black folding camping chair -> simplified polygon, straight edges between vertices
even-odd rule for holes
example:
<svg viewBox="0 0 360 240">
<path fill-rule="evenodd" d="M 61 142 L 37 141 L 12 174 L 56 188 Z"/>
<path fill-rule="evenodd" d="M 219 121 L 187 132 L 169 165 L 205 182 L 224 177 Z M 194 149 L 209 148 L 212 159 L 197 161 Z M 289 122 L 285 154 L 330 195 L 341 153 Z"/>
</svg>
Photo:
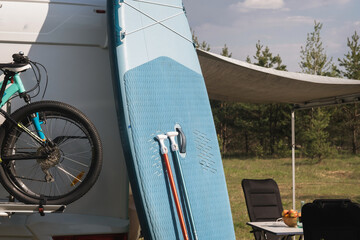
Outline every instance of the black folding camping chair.
<svg viewBox="0 0 360 240">
<path fill-rule="evenodd" d="M 305 204 L 302 209 L 302 217 L 304 236 L 305 240 L 344 240 L 342 239 L 351 240 L 360 240 L 360 205 L 352 202 L 348 199 L 318 199 L 311 203 Z"/>
<path fill-rule="evenodd" d="M 249 217 L 251 222 L 276 221 L 279 217 L 280 219 L 283 209 L 280 193 L 277 183 L 272 179 L 242 179 L 242 186 L 244 193 L 247 208 Z M 256 240 L 261 240 L 261 232 L 253 228 L 253 232 Z M 272 240 L 279 239 L 279 236 L 277 236 L 267 233 L 265 238 Z"/>
</svg>

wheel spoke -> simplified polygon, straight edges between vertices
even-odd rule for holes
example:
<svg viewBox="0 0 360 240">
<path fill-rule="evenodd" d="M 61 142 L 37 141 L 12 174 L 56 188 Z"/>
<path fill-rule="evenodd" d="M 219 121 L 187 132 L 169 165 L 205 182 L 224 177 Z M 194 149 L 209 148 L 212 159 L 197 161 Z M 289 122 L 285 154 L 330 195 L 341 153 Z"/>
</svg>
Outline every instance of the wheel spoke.
<svg viewBox="0 0 360 240">
<path fill-rule="evenodd" d="M 66 156 L 63 156 L 63 158 L 70 161 L 78 164 L 87 168 L 89 168 L 89 165 L 84 164 L 78 161 L 72 159 Z"/>
<path fill-rule="evenodd" d="M 66 198 L 70 202 L 76 200 L 71 197 L 75 197 L 80 194 L 73 194 L 74 191 L 87 191 L 91 186 L 87 185 L 87 178 L 97 178 L 101 165 L 97 163 L 97 157 L 101 151 L 101 146 L 97 134 L 92 125 L 85 117 L 76 110 L 63 104 L 49 101 L 49 102 L 33 103 L 19 110 L 15 116 L 14 119 L 36 135 L 38 135 L 34 124 L 31 117 L 34 114 L 38 113 L 41 129 L 47 139 L 54 143 L 54 146 L 40 144 L 30 136 L 12 124 L 6 131 L 1 151 L 1 156 L 3 163 L 10 167 L 4 168 L 5 177 L 9 179 L 8 188 L 14 190 L 12 194 L 18 199 L 24 201 L 31 199 L 37 203 L 42 195 L 50 201 L 59 202 Z M 91 170 L 95 174 L 88 174 Z"/>
<path fill-rule="evenodd" d="M 74 179 L 79 180 L 77 181 L 82 182 L 81 179 L 78 178 L 67 171 L 63 168 L 58 166 L 55 167 L 59 169 L 62 171 L 69 176 L 70 176 Z M 72 182 L 70 178 L 68 179 Z"/>
</svg>

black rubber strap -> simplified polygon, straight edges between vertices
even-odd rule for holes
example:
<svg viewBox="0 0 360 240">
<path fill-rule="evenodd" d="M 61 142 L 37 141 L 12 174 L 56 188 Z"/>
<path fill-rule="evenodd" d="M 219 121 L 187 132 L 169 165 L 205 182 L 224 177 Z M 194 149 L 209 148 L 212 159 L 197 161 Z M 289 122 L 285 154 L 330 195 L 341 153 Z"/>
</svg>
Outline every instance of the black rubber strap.
<svg viewBox="0 0 360 240">
<path fill-rule="evenodd" d="M 41 197 L 39 204 L 38 210 L 41 216 L 45 216 L 44 205 L 46 205 L 47 201 L 47 199 L 44 195 L 40 195 L 40 199 Z"/>
<path fill-rule="evenodd" d="M 179 149 L 180 153 L 186 153 L 186 138 L 184 133 L 181 128 L 176 128 L 177 132 L 179 132 Z"/>
</svg>

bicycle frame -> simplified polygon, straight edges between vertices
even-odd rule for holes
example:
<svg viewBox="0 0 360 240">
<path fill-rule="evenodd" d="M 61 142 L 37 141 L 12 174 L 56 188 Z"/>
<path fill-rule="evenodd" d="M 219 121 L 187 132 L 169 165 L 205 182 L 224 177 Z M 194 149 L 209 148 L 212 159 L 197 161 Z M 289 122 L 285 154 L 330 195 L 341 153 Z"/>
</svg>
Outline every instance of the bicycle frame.
<svg viewBox="0 0 360 240">
<path fill-rule="evenodd" d="M 19 73 L 12 73 L 7 72 L 5 75 L 4 79 L 1 83 L 0 81 L 1 86 L 0 91 L 0 100 L 1 98 L 0 108 L 4 106 L 4 105 L 11 97 L 17 93 L 19 93 L 19 94 L 21 98 L 23 94 L 26 94 L 26 91 L 21 79 Z M 16 125 L 33 138 L 38 142 L 42 144 L 46 141 L 46 138 L 42 131 L 41 126 L 42 123 L 40 122 L 38 112 L 32 119 L 32 121 L 35 127 L 36 131 L 38 135 L 36 135 L 30 130 L 20 123 L 16 123 Z M 14 122 L 8 114 L 4 114 L 7 113 L 1 109 L 3 111 L 0 111 L 5 117 L 5 118 L 9 119 Z M 8 87 L 6 86 L 11 85 Z"/>
<path fill-rule="evenodd" d="M 10 76 L 10 79 L 6 79 L 8 76 L 5 75 L 4 80 L 0 82 L 1 87 L 1 91 L 5 80 L 6 82 L 6 86 L 9 85 L 9 80 L 13 79 L 13 83 L 10 82 L 10 84 L 12 85 L 5 89 L 3 93 L 0 92 L 0 96 L 1 100 L 0 107 L 3 107 L 6 102 L 15 94 L 17 93 L 21 94 L 25 92 L 25 89 L 23 84 L 19 75 L 19 73 L 16 73 L 12 76 Z"/>
</svg>

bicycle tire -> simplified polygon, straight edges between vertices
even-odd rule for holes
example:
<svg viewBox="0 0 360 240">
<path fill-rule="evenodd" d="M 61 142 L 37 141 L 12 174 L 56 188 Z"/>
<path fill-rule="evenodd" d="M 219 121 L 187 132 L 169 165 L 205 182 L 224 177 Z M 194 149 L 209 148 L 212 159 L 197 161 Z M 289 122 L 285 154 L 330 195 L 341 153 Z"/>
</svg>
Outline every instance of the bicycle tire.
<svg viewBox="0 0 360 240">
<path fill-rule="evenodd" d="M 38 114 L 42 125 L 42 129 L 47 139 L 52 140 L 56 145 L 46 159 L 14 160 L 2 161 L 0 169 L 0 180 L 5 189 L 20 202 L 36 204 L 45 200 L 47 204 L 68 204 L 77 200 L 90 190 L 95 183 L 100 173 L 102 165 L 102 147 L 99 135 L 95 127 L 85 115 L 73 106 L 61 102 L 51 101 L 41 101 L 32 103 L 21 108 L 14 112 L 11 116 L 16 122 L 21 123 L 29 129 L 35 132 L 31 118 L 32 114 Z M 6 120 L 2 127 L 3 140 L 1 146 L 1 155 L 2 159 L 8 158 L 16 154 L 24 156 L 30 153 L 40 153 L 45 150 L 41 145 L 32 139 L 29 135 L 22 131 L 10 121 Z"/>
</svg>

